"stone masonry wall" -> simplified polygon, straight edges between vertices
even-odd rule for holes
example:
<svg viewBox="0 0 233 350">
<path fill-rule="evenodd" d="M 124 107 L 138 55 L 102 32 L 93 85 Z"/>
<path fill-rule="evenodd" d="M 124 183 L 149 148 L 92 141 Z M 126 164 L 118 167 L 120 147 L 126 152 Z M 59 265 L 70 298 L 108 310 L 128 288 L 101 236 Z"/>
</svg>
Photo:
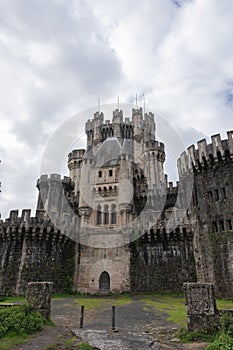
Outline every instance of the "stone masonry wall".
<svg viewBox="0 0 233 350">
<path fill-rule="evenodd" d="M 227 132 L 227 139 L 222 140 L 219 134 L 211 136 L 211 143 L 208 145 L 205 139 L 199 141 L 197 149 L 193 145 L 188 148 L 188 151 L 183 153 L 178 161 L 179 177 L 185 179 L 187 174 L 192 170 L 194 182 L 191 207 L 192 225 L 194 236 L 194 252 L 198 282 L 203 283 L 213 283 L 215 288 L 216 295 L 223 297 L 233 297 L 233 180 L 233 131 Z"/>
<path fill-rule="evenodd" d="M 18 218 L 16 211 L 14 218 L 12 217 L 7 222 L 0 225 L 0 294 L 25 294 L 28 282 L 37 281 L 50 281 L 54 283 L 54 292 L 64 292 L 72 289 L 73 281 L 75 257 L 75 243 L 63 235 L 48 222 L 42 225 L 36 222 L 36 218 L 31 218 L 27 221 L 27 225 L 20 223 L 22 218 Z"/>
<path fill-rule="evenodd" d="M 145 235 L 138 240 L 130 244 L 131 257 L 130 266 L 131 288 L 131 292 L 161 292 L 165 291 L 178 292 L 182 291 L 183 282 L 192 281 L 196 281 L 195 265 L 194 260 L 192 244 L 192 234 L 190 233 L 185 236 L 178 233 L 173 235 L 173 237 L 150 235 L 151 236 Z"/>
<path fill-rule="evenodd" d="M 198 281 L 203 283 L 208 282 L 214 283 L 216 295 L 224 297 L 233 297 L 233 184 L 232 180 L 233 176 L 233 163 L 224 159 L 221 159 L 212 166 L 207 167 L 203 171 L 194 173 L 194 182 L 196 190 L 192 211 L 196 218 L 195 229 L 194 242 Z"/>
</svg>

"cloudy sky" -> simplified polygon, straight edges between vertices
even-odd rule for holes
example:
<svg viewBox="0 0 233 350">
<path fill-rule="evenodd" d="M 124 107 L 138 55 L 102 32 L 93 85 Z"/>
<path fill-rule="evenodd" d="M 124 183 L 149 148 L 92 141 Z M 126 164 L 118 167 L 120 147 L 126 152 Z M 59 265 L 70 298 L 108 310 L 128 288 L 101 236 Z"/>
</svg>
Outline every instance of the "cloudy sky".
<svg viewBox="0 0 233 350">
<path fill-rule="evenodd" d="M 36 180 L 40 174 L 41 160 L 48 141 L 60 126 L 76 113 L 96 105 L 99 97 L 102 104 L 116 102 L 119 95 L 121 103 L 134 103 L 136 92 L 139 96 L 145 93 L 147 108 L 164 116 L 182 137 L 186 146 L 212 134 L 220 133 L 225 138 L 225 132 L 233 128 L 232 116 L 233 110 L 233 0 L 145 0 L 98 0 L 0 0 L 0 73 L 1 77 L 0 92 L 0 131 L 0 180 L 2 184 L 2 192 L 0 196 L 0 209 L 3 217 L 7 217 L 9 210 L 17 208 L 31 208 L 34 213 L 37 192 L 35 186 Z"/>
</svg>

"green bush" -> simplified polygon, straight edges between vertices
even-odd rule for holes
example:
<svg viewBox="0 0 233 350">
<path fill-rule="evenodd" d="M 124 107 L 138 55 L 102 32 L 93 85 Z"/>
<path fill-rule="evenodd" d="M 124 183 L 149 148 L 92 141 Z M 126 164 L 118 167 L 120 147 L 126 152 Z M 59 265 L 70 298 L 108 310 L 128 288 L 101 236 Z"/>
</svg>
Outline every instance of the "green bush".
<svg viewBox="0 0 233 350">
<path fill-rule="evenodd" d="M 20 335 L 25 334 L 31 334 L 42 329 L 42 327 L 45 323 L 45 321 L 39 312 L 34 310 L 33 306 L 27 305 L 22 305 L 24 306 L 11 307 L 3 309 L 0 309 L 0 338 L 4 337 L 8 332 L 14 332 Z"/>
<path fill-rule="evenodd" d="M 214 340 L 215 337 L 214 334 L 209 334 L 209 333 L 205 331 L 199 332 L 190 332 L 185 328 L 180 328 L 178 332 L 178 337 L 181 341 L 182 343 L 186 343 L 193 342 L 201 340 L 201 341 L 205 341 L 209 342 Z"/>
<path fill-rule="evenodd" d="M 220 318 L 220 328 L 221 332 L 225 334 L 230 334 L 228 335 L 233 336 L 233 315 L 229 313 L 223 313 L 223 314 Z"/>
<path fill-rule="evenodd" d="M 233 337 L 228 334 L 221 334 L 214 342 L 207 346 L 206 350 L 232 350 L 233 348 Z"/>
</svg>

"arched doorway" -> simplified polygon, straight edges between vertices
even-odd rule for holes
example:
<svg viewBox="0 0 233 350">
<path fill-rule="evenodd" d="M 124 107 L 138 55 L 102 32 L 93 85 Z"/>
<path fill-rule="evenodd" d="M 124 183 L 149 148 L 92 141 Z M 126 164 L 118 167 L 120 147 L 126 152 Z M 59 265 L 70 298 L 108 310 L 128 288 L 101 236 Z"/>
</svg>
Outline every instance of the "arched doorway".
<svg viewBox="0 0 233 350">
<path fill-rule="evenodd" d="M 109 292 L 110 290 L 110 278 L 109 274 L 105 271 L 101 274 L 99 281 L 99 291 Z"/>
</svg>

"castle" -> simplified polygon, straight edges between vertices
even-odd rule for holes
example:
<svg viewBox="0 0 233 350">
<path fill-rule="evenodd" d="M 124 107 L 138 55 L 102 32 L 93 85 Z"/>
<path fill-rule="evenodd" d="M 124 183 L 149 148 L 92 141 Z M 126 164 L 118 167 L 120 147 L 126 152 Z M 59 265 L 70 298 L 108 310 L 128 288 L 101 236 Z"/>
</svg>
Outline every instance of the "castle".
<svg viewBox="0 0 233 350">
<path fill-rule="evenodd" d="M 198 141 L 198 148 L 191 146 L 178 159 L 179 182 L 174 187 L 164 172 L 165 150 L 164 144 L 157 141 L 156 137 L 154 117 L 153 113 L 143 113 L 142 108 L 132 108 L 132 118 L 124 118 L 122 110 L 114 110 L 112 121 L 104 119 L 103 113 L 95 113 L 93 119 L 86 121 L 86 130 L 87 144 L 86 149 L 73 150 L 68 156 L 69 177 L 61 178 L 59 174 L 42 175 L 37 183 L 39 193 L 36 213 L 35 217 L 31 217 L 30 210 L 24 210 L 19 218 L 17 210 L 11 211 L 9 218 L 0 222 L 0 294 L 21 294 L 25 292 L 28 281 L 53 280 L 55 292 L 76 291 L 93 294 L 104 293 L 181 291 L 183 283 L 195 281 L 214 283 L 217 295 L 228 297 L 233 296 L 233 141 L 233 131 L 228 131 L 226 140 L 221 140 L 220 135 L 213 135 L 211 145 L 204 140 Z"/>
</svg>

